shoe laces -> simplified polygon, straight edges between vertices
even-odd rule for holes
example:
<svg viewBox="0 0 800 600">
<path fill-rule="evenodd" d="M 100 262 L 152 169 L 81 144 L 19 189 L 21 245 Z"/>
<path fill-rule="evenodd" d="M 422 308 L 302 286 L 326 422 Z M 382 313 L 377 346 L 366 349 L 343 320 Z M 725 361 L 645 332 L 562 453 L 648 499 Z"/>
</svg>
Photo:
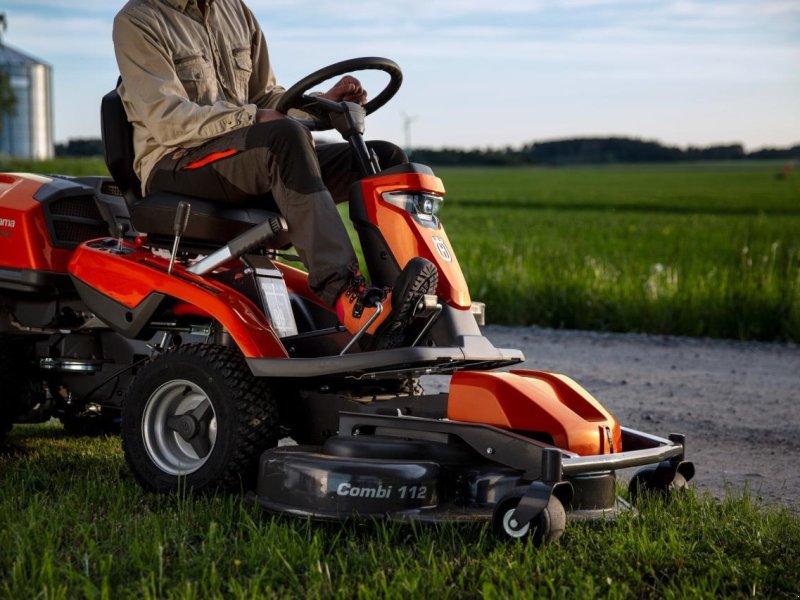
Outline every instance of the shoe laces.
<svg viewBox="0 0 800 600">
<path fill-rule="evenodd" d="M 356 301 L 362 298 L 362 296 L 367 289 L 365 279 L 361 274 L 356 274 L 351 279 L 344 291 L 346 298 L 350 301 Z"/>
</svg>

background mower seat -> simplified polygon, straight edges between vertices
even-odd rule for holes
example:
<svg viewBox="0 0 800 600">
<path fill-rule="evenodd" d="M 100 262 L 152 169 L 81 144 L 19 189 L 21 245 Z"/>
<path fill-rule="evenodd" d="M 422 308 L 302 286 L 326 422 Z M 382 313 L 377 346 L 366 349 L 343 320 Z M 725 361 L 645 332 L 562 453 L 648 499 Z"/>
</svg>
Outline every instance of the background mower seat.
<svg viewBox="0 0 800 600">
<path fill-rule="evenodd" d="M 133 168 L 134 157 L 133 128 L 127 117 L 122 101 L 116 89 L 103 96 L 101 107 L 101 126 L 105 162 L 113 179 L 120 189 L 129 209 L 131 223 L 137 231 L 148 234 L 148 240 L 155 245 L 171 245 L 174 236 L 173 225 L 176 209 L 181 200 L 191 204 L 190 219 L 181 243 L 195 247 L 216 247 L 224 245 L 238 235 L 250 228 L 280 215 L 270 193 L 249 205 L 232 205 L 174 193 L 158 192 L 142 197 L 140 181 Z M 284 248 L 291 245 L 287 233 L 283 232 L 272 239 L 268 245 L 274 248 Z"/>
</svg>

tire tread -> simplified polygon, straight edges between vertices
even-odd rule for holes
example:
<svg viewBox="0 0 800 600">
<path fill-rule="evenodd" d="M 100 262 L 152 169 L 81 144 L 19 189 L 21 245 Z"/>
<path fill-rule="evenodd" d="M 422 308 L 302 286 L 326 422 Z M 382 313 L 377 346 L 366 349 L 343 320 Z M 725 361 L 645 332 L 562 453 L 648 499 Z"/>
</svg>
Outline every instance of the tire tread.
<svg viewBox="0 0 800 600">
<path fill-rule="evenodd" d="M 128 394 L 135 393 L 136 381 L 147 377 L 149 372 L 161 367 L 160 359 L 181 355 L 198 359 L 220 374 L 231 394 L 238 420 L 236 427 L 236 446 L 220 477 L 202 487 L 230 490 L 236 489 L 241 485 L 247 487 L 255 478 L 258 459 L 264 450 L 277 444 L 279 423 L 278 408 L 272 391 L 265 380 L 254 378 L 239 351 L 225 346 L 206 344 L 186 344 L 171 349 L 155 357 L 146 363 L 135 377 Z M 158 491 L 167 491 L 154 485 L 136 466 L 127 436 L 123 435 L 123 447 L 127 463 L 138 480 L 144 487 Z"/>
</svg>

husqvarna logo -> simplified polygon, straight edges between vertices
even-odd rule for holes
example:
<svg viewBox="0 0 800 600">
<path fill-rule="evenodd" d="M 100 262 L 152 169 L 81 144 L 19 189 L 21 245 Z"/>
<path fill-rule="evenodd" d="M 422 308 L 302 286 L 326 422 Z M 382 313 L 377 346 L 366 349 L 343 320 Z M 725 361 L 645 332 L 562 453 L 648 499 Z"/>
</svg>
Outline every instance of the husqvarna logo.
<svg viewBox="0 0 800 600">
<path fill-rule="evenodd" d="M 448 262 L 452 262 L 452 256 L 446 244 L 442 238 L 436 236 L 432 236 L 432 240 L 435 245 L 438 252 L 443 259 Z"/>
<path fill-rule="evenodd" d="M 9 237 L 13 234 L 12 230 L 16 227 L 16 221 L 12 219 L 0 218 L 0 237 Z"/>
</svg>

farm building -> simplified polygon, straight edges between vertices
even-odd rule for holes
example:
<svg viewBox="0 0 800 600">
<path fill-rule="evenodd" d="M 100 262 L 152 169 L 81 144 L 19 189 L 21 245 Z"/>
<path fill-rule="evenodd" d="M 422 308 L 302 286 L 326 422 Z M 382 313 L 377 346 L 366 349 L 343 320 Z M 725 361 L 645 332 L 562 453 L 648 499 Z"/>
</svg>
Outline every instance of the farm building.
<svg viewBox="0 0 800 600">
<path fill-rule="evenodd" d="M 52 97 L 52 70 L 50 66 L 0 42 L 0 67 L 8 73 L 12 90 L 16 99 L 16 106 L 13 114 L 2 117 L 2 126 L 0 130 L 0 154 L 10 155 L 16 157 L 42 160 L 52 158 L 54 153 L 53 138 Z"/>
</svg>

